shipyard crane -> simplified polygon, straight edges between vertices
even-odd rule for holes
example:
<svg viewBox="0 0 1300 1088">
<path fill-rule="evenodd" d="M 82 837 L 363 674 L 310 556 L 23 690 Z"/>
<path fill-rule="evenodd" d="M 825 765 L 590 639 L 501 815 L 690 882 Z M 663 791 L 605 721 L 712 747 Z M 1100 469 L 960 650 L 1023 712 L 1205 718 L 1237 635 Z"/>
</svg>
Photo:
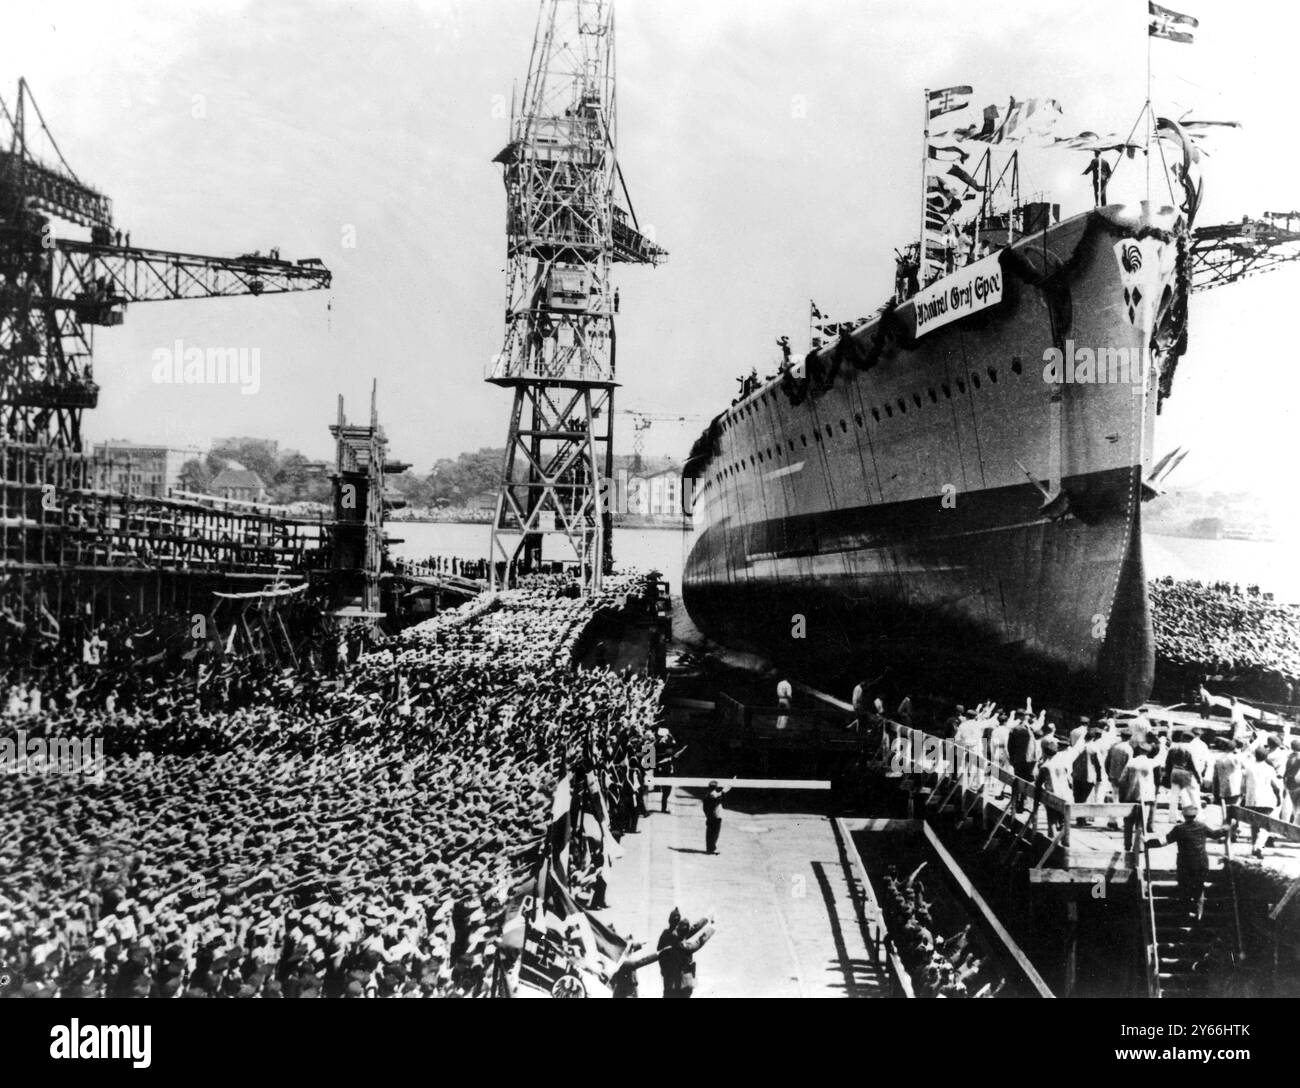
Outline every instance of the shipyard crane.
<svg viewBox="0 0 1300 1088">
<path fill-rule="evenodd" d="M 668 255 L 638 223 L 617 158 L 613 0 L 542 0 L 523 95 L 512 107 L 509 142 L 493 159 L 503 167 L 507 204 L 507 290 L 504 345 L 484 379 L 514 392 L 508 437 L 490 543 L 492 585 L 495 590 L 499 562 L 528 572 L 540 561 L 544 534 L 562 533 L 572 550 L 586 591 L 597 590 L 611 557 L 611 513 L 601 501 L 601 480 L 612 476 L 613 399 L 616 386 L 614 317 L 620 307 L 610 276 L 614 263 L 657 265 Z"/>
<path fill-rule="evenodd" d="M 631 418 L 633 430 L 633 457 L 632 472 L 639 472 L 642 467 L 645 433 L 655 423 L 684 423 L 702 418 L 694 415 L 668 415 L 654 414 L 634 409 L 622 409 L 617 413 Z"/>
<path fill-rule="evenodd" d="M 0 439 L 80 451 L 82 412 L 97 405 L 99 387 L 93 376 L 92 327 L 121 325 L 126 304 L 151 301 L 272 294 L 329 287 L 332 275 L 318 258 L 289 263 L 276 252 L 229 257 L 204 256 L 129 246 L 114 226 L 111 199 L 79 179 L 58 148 L 24 79 L 20 79 L 13 112 L 0 98 Z M 54 236 L 54 220 L 90 230 L 89 241 Z M 39 155 L 36 144 L 48 145 L 49 154 Z"/>
<path fill-rule="evenodd" d="M 1300 211 L 1265 212 L 1263 218 L 1256 220 L 1244 216 L 1240 222 L 1195 228 L 1190 251 L 1192 266 L 1192 291 L 1201 291 L 1222 286 L 1244 278 L 1273 271 L 1300 257 Z"/>
</svg>

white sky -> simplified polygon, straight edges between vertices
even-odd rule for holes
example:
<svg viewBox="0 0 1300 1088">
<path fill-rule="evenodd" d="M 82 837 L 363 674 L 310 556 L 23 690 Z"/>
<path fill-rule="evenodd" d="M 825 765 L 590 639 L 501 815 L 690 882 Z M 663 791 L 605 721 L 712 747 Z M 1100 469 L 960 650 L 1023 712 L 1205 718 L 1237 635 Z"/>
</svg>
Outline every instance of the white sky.
<svg viewBox="0 0 1300 1088">
<path fill-rule="evenodd" d="M 508 137 L 499 106 L 526 72 L 536 0 L 454 2 L 54 3 L 9 8 L 0 49 L 0 92 L 8 101 L 25 73 L 71 166 L 114 198 L 116 218 L 137 245 L 229 255 L 279 245 L 287 257 L 321 256 L 335 273 L 329 312 L 325 294 L 132 306 L 123 327 L 97 333 L 101 407 L 87 418 L 87 437 L 204 445 L 217 434 L 264 435 L 323 457 L 339 391 L 359 416 L 373 375 L 393 451 L 425 472 L 434 458 L 504 441 L 509 394 L 481 381 L 485 362 L 501 345 L 504 295 L 504 193 L 493 157 Z M 771 364 L 781 332 L 803 347 L 809 298 L 844 319 L 870 312 L 892 290 L 892 249 L 916 234 L 922 88 L 972 83 L 976 106 L 1022 96 L 1055 96 L 1066 110 L 1059 132 L 1129 130 L 1144 99 L 1147 47 L 1144 0 L 1001 3 L 816 0 L 619 0 L 620 156 L 638 213 L 672 254 L 663 268 L 620 270 L 620 405 L 706 418 L 730 400 L 738 373 Z M 1191 351 L 1181 367 L 1157 444 L 1194 447 L 1172 482 L 1267 490 L 1285 504 L 1300 382 L 1291 336 L 1300 267 L 1194 298 Z M 1183 7 L 1202 21 L 1195 46 L 1153 42 L 1157 112 L 1242 120 L 1245 130 L 1219 137 L 1207 166 L 1202 224 L 1300 205 L 1295 151 L 1295 47 L 1300 38 L 1300 7 L 1252 0 L 1187 0 Z M 262 392 L 152 384 L 150 354 L 180 336 L 192 345 L 260 348 Z M 1025 191 L 1052 187 L 1068 213 L 1087 202 L 1086 156 L 1053 152 L 1025 162 Z M 650 430 L 647 451 L 682 454 L 699 424 Z M 356 226 L 357 248 L 342 248 L 344 224 Z M 620 449 L 631 451 L 631 429 L 624 416 Z M 192 116 L 200 94 L 207 117 Z"/>
</svg>

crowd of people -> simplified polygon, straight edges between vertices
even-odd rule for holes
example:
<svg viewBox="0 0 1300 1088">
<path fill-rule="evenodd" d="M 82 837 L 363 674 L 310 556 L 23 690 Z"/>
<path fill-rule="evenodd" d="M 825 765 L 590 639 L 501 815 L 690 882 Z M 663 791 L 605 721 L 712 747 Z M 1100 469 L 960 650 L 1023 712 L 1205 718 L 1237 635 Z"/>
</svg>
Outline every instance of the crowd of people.
<svg viewBox="0 0 1300 1088">
<path fill-rule="evenodd" d="M 998 974 L 990 956 L 978 950 L 969 925 L 946 938 L 937 936 L 932 903 L 920 875 L 922 866 L 909 875 L 904 875 L 891 865 L 881 878 L 881 908 L 891 941 L 911 980 L 917 997 L 972 998 L 996 997 L 1006 985 L 1006 979 Z"/>
<path fill-rule="evenodd" d="M 1143 821 L 1132 819 L 1125 826 L 1125 849 L 1139 845 L 1152 830 L 1158 803 L 1165 802 L 1173 822 L 1190 807 L 1198 812 L 1207 804 L 1242 807 L 1300 824 L 1300 739 L 1286 741 L 1281 734 L 1251 725 L 1242 713 L 1234 711 L 1230 731 L 1222 736 L 1202 727 L 1174 728 L 1163 735 L 1144 714 L 1122 725 L 1113 717 L 1093 719 L 1083 715 L 1059 725 L 1027 703 L 1021 711 L 1000 708 L 990 701 L 971 709 L 959 705 L 938 731 L 965 749 L 981 754 L 1035 788 L 1016 794 L 1017 808 L 1033 804 L 1032 819 L 1045 807 L 1048 832 L 1055 831 L 1062 816 L 1044 803 L 1045 793 L 1078 804 L 1112 803 L 1142 805 Z M 1253 850 L 1259 857 L 1269 838 L 1256 828 L 1250 837 Z"/>
<path fill-rule="evenodd" d="M 293 997 L 476 996 L 492 991 L 498 940 L 511 900 L 543 841 L 557 784 L 573 774 L 598 781 L 613 807 L 626 812 L 625 791 L 657 718 L 661 682 L 638 674 L 572 668 L 571 652 L 594 608 L 617 606 L 642 585 L 635 577 L 611 577 L 599 598 L 574 598 L 567 579 L 546 575 L 496 597 L 478 597 L 330 670 L 277 668 L 257 659 L 225 662 L 217 685 L 192 660 L 146 672 L 78 661 L 74 683 L 58 668 L 6 677 L 23 695 L 0 698 L 0 738 L 92 738 L 104 745 L 106 778 L 94 788 L 72 773 L 0 775 L 0 960 L 15 996 Z"/>
<path fill-rule="evenodd" d="M 1300 682 L 1300 607 L 1275 602 L 1270 594 L 1262 593 L 1257 586 L 1242 587 L 1224 582 L 1205 583 L 1166 577 L 1152 580 L 1149 585 L 1158 660 L 1199 673 L 1227 675 L 1264 686 L 1281 700 L 1293 704 L 1297 686 Z"/>
</svg>

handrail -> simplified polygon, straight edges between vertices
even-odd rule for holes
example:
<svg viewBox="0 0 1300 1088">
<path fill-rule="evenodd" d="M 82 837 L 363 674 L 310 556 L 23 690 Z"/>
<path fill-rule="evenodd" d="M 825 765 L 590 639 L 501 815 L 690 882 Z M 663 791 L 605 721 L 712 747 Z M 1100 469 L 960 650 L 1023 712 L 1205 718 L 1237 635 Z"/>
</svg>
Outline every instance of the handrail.
<svg viewBox="0 0 1300 1088">
<path fill-rule="evenodd" d="M 1235 829 L 1232 823 L 1225 819 L 1223 843 L 1224 851 L 1224 870 L 1226 871 L 1232 898 L 1234 921 L 1236 954 L 1239 962 L 1244 956 L 1244 947 L 1239 904 L 1233 867 L 1230 863 L 1232 857 L 1231 850 L 1231 844 L 1235 834 Z"/>
<path fill-rule="evenodd" d="M 1138 874 L 1141 899 L 1145 901 L 1145 910 L 1140 910 L 1142 925 L 1147 988 L 1148 997 L 1161 998 L 1159 947 L 1157 938 L 1153 896 L 1151 884 L 1149 850 L 1145 833 L 1145 815 L 1139 802 L 1134 816 L 1138 821 L 1137 833 L 1141 836 L 1141 849 L 1137 852 L 1141 863 Z"/>
</svg>

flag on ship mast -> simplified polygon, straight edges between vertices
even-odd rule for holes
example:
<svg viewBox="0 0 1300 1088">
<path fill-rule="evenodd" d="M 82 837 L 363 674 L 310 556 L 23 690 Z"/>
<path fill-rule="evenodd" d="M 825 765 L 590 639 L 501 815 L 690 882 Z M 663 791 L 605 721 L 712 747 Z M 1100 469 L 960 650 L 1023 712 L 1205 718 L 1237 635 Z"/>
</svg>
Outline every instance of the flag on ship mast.
<svg viewBox="0 0 1300 1088">
<path fill-rule="evenodd" d="M 972 86 L 960 85 L 929 92 L 928 98 L 929 104 L 929 118 L 933 119 L 944 114 L 964 108 L 969 102 L 969 97 L 973 92 Z"/>
<path fill-rule="evenodd" d="M 1192 31 L 1200 25 L 1197 19 L 1149 1 L 1148 6 L 1151 19 L 1149 26 L 1149 36 L 1186 44 L 1194 44 L 1194 38 Z"/>
<path fill-rule="evenodd" d="M 982 126 L 977 130 L 972 126 L 956 129 L 953 134 L 958 140 L 997 144 L 1018 143 L 1030 136 L 1045 136 L 1055 125 L 1062 115 L 1062 108 L 1055 98 L 1033 98 L 1018 100 L 1012 95 L 1004 120 L 998 123 L 999 109 L 996 105 L 985 106 Z"/>
</svg>

